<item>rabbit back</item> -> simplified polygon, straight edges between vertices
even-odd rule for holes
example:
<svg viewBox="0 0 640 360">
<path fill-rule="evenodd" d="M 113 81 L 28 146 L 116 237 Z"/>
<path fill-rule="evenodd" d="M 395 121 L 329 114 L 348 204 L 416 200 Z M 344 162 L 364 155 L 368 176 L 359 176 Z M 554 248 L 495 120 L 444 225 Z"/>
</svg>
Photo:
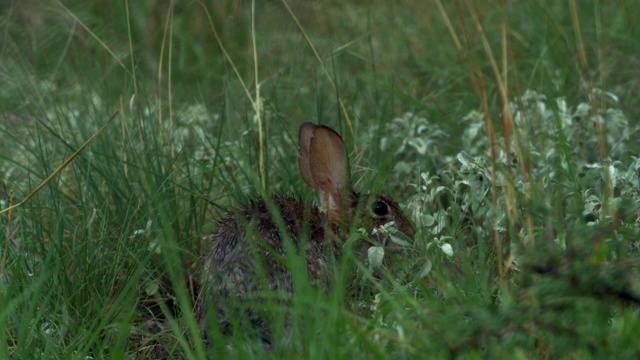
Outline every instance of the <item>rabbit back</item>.
<svg viewBox="0 0 640 360">
<path fill-rule="evenodd" d="M 290 294 L 294 292 L 292 273 L 285 267 L 286 260 L 285 236 L 289 237 L 296 251 L 304 254 L 308 275 L 312 282 L 318 285 L 328 283 L 330 271 L 327 267 L 327 260 L 335 255 L 335 247 L 331 242 L 325 241 L 325 217 L 316 207 L 305 204 L 302 200 L 291 197 L 277 196 L 272 199 L 279 214 L 275 218 L 264 199 L 259 198 L 240 208 L 220 222 L 218 229 L 210 238 L 210 248 L 204 260 L 204 269 L 208 277 L 208 294 L 216 308 L 217 321 L 223 333 L 229 336 L 232 332 L 230 321 L 233 317 L 238 316 L 238 308 L 248 300 L 260 302 L 264 301 L 261 297 L 267 292 L 276 292 L 282 294 Z M 262 338 L 266 340 L 270 337 L 269 330 L 257 312 L 244 306 L 245 310 L 239 316 L 249 320 L 252 327 L 258 330 Z M 199 306 L 199 313 L 204 326 L 207 326 L 205 305 L 206 299 L 202 296 Z M 280 229 L 286 230 L 287 235 L 283 236 Z M 282 221 L 282 229 L 278 225 L 278 221 Z"/>
</svg>

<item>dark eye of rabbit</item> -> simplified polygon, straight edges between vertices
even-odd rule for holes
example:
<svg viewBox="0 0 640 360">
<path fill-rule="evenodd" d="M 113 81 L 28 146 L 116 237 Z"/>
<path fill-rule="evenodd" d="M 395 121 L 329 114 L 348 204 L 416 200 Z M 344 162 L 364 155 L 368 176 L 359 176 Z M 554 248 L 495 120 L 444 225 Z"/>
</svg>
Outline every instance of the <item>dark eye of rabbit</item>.
<svg viewBox="0 0 640 360">
<path fill-rule="evenodd" d="M 380 216 L 384 216 L 388 215 L 389 211 L 387 205 L 382 201 L 376 201 L 376 202 L 373 207 L 373 211 L 375 215 Z"/>
</svg>

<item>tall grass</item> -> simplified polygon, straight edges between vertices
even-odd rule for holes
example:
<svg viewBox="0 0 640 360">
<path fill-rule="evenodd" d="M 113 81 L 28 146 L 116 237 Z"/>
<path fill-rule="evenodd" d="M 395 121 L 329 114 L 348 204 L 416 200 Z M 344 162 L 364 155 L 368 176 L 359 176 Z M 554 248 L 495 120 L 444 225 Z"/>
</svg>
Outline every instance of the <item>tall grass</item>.
<svg viewBox="0 0 640 360">
<path fill-rule="evenodd" d="M 0 353 L 7 358 L 204 358 L 206 353 L 231 357 L 385 358 L 450 357 L 599 357 L 632 358 L 638 357 L 638 192 L 638 72 L 638 4 L 594 1 L 500 3 L 469 1 L 255 3 L 231 0 L 215 2 L 43 2 L 29 0 L 1 6 L 0 67 L 0 168 L 3 183 L 0 204 L 5 209 L 25 198 L 118 111 L 117 117 L 73 161 L 23 205 L 1 214 Z M 276 324 L 274 338 L 292 337 L 286 346 L 252 346 L 241 332 L 205 349 L 194 313 L 202 276 L 200 257 L 208 249 L 207 238 L 225 212 L 257 195 L 288 193 L 311 199 L 314 195 L 297 174 L 295 131 L 302 120 L 328 124 L 341 132 L 349 150 L 354 183 L 359 189 L 392 193 L 405 207 L 419 231 L 415 241 L 380 279 L 373 279 L 351 254 L 337 264 L 340 276 L 329 292 L 310 286 L 303 270 L 295 273 L 296 292 L 288 309 L 275 301 L 260 308 Z M 304 269 L 303 259 L 293 254 L 286 260 L 292 268 Z M 293 313 L 290 335 L 282 313 Z M 356 267 L 360 277 L 354 285 L 350 274 Z"/>
</svg>

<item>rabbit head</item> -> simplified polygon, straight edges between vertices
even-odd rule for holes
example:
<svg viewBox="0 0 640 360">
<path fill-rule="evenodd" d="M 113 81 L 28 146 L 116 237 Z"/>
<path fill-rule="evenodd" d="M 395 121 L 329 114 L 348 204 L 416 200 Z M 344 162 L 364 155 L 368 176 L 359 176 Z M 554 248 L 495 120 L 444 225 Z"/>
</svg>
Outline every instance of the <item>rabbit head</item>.
<svg viewBox="0 0 640 360">
<path fill-rule="evenodd" d="M 326 126 L 306 122 L 300 125 L 298 139 L 300 156 L 298 162 L 300 173 L 305 182 L 319 192 L 322 206 L 330 222 L 338 229 L 342 229 L 350 227 L 359 215 L 370 236 L 372 229 L 393 221 L 397 229 L 409 238 L 414 239 L 414 232 L 411 224 L 395 201 L 384 195 L 374 197 L 369 194 L 362 194 L 353 190 L 349 174 L 347 157 L 344 142 L 338 133 Z M 360 260 L 364 261 L 370 244 L 364 244 L 361 250 Z"/>
</svg>

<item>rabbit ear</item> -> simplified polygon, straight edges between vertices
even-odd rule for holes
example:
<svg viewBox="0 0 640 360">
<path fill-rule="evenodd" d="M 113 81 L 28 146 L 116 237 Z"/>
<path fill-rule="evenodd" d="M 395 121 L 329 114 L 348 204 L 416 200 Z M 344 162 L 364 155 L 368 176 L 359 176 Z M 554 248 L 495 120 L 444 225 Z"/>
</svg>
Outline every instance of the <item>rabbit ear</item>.
<svg viewBox="0 0 640 360">
<path fill-rule="evenodd" d="M 298 140 L 300 157 L 298 159 L 299 170 L 304 181 L 308 184 L 315 189 L 317 189 L 317 186 L 311 174 L 309 162 L 309 153 L 310 149 L 311 139 L 313 135 L 313 130 L 318 126 L 314 124 L 309 122 L 305 122 L 300 125 L 299 132 L 299 136 Z"/>
<path fill-rule="evenodd" d="M 307 184 L 320 192 L 322 204 L 332 221 L 336 223 L 340 220 L 340 214 L 343 190 L 351 191 L 347 168 L 347 161 L 346 152 L 343 141 L 337 132 L 325 126 L 306 122 L 300 125 L 299 134 L 299 149 L 300 155 L 298 162 L 301 175 Z"/>
</svg>

